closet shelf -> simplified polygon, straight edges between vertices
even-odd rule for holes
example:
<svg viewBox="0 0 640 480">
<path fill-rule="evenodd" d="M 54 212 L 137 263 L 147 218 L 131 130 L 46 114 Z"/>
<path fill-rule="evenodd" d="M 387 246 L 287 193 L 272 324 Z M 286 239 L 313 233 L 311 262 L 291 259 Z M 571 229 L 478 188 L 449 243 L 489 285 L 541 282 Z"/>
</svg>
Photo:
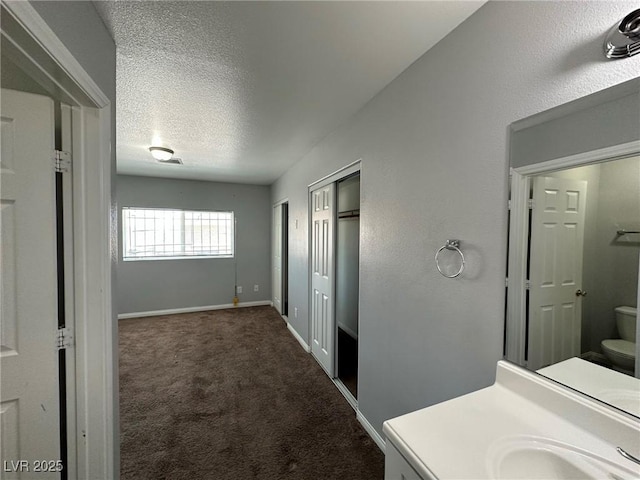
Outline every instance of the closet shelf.
<svg viewBox="0 0 640 480">
<path fill-rule="evenodd" d="M 341 212 L 338 212 L 338 218 L 349 218 L 358 217 L 360 216 L 360 212 L 359 208 L 354 210 L 350 210 Z"/>
<path fill-rule="evenodd" d="M 640 234 L 640 230 L 633 230 L 619 229 L 621 230 L 617 230 L 617 236 L 622 236 L 632 234 Z"/>
</svg>

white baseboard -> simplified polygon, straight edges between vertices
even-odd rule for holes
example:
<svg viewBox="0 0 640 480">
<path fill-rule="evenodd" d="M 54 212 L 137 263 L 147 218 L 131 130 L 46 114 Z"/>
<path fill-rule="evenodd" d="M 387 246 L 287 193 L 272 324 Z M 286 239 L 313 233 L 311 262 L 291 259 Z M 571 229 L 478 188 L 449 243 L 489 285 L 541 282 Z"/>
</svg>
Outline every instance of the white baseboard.
<svg viewBox="0 0 640 480">
<path fill-rule="evenodd" d="M 288 329 L 294 337 L 301 345 L 306 352 L 310 354 L 311 350 L 309 346 L 306 342 L 291 325 L 291 324 L 287 322 L 287 327 Z"/>
<path fill-rule="evenodd" d="M 332 380 L 335 385 L 342 394 L 353 409 L 357 412 L 357 400 L 344 384 L 339 378 L 333 378 Z"/>
<path fill-rule="evenodd" d="M 145 317 L 166 315 L 187 313 L 236 308 L 259 306 L 272 306 L 272 301 L 254 301 L 252 302 L 242 302 L 235 306 L 232 304 L 228 304 L 205 306 L 180 308 L 152 311 L 128 313 L 118 314 L 118 319 L 123 319 Z"/>
<path fill-rule="evenodd" d="M 386 442 L 382 437 L 369 422 L 359 410 L 356 411 L 356 417 L 363 427 L 374 441 L 384 454 L 386 450 Z"/>
</svg>

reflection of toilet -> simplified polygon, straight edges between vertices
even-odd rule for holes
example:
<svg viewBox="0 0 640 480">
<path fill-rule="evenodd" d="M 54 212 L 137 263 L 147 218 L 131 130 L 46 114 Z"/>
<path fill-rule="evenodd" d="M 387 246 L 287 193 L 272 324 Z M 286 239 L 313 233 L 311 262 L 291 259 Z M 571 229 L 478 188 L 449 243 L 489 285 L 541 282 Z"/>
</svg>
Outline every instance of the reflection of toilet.
<svg viewBox="0 0 640 480">
<path fill-rule="evenodd" d="M 626 306 L 615 307 L 616 323 L 620 339 L 607 339 L 602 341 L 601 345 L 603 353 L 611 362 L 614 369 L 629 374 L 633 375 L 635 362 L 635 342 L 636 330 L 637 308 Z"/>
</svg>

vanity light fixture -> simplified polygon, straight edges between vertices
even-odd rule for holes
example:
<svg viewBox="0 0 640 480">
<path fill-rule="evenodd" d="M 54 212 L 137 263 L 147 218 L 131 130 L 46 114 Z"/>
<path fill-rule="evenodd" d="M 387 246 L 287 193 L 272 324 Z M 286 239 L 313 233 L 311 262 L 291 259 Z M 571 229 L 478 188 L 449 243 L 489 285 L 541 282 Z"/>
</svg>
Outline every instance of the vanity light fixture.
<svg viewBox="0 0 640 480">
<path fill-rule="evenodd" d="M 605 41 L 604 47 L 606 57 L 612 59 L 626 58 L 640 53 L 640 8 L 633 11 L 626 16 L 610 30 Z"/>
<path fill-rule="evenodd" d="M 170 160 L 174 154 L 173 150 L 165 147 L 155 146 L 150 146 L 149 150 L 151 154 L 156 160 L 165 162 Z"/>
</svg>

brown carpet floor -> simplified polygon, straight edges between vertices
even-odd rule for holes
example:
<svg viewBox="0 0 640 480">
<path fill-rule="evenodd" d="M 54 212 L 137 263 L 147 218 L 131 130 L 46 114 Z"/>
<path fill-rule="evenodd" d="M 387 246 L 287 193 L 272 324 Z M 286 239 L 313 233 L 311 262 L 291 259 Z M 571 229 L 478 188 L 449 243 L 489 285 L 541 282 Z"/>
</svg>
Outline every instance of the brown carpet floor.
<svg viewBox="0 0 640 480">
<path fill-rule="evenodd" d="M 284 322 L 272 307 L 253 307 L 119 321 L 120 345 L 121 476 L 123 480 L 148 479 L 383 479 L 384 456 L 355 418 L 353 410 L 313 358 L 305 352 L 287 330 Z"/>
</svg>

